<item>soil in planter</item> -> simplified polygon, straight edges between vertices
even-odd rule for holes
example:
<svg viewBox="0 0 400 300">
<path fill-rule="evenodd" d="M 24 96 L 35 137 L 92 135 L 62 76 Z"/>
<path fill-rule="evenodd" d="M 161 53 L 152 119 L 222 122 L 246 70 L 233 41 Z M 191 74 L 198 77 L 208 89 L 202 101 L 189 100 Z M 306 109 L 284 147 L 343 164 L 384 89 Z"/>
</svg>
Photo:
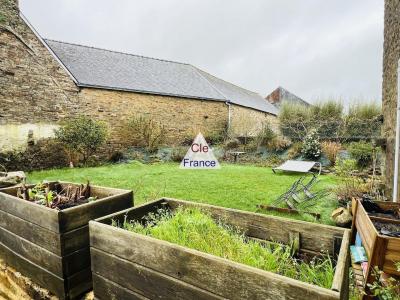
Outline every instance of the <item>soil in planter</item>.
<svg viewBox="0 0 400 300">
<path fill-rule="evenodd" d="M 261 243 L 247 238 L 240 232 L 236 229 L 214 221 L 212 217 L 199 209 L 187 208 L 179 208 L 173 212 L 166 210 L 159 210 L 157 214 L 152 213 L 143 218 L 143 222 L 125 221 L 123 225 L 113 222 L 113 226 L 121 227 L 127 230 L 146 235 L 197 250 L 218 256 L 237 262 L 282 275 L 326 288 L 330 288 L 332 284 L 334 273 L 334 266 L 329 256 L 322 258 L 315 258 L 309 263 L 304 262 L 293 257 L 291 252 L 291 248 L 280 244 L 275 244 Z"/>
<path fill-rule="evenodd" d="M 52 189 L 49 183 L 40 183 L 32 188 L 28 188 L 23 184 L 17 191 L 17 196 L 19 198 L 55 209 L 60 210 L 88 203 L 96 200 L 98 198 L 90 196 L 90 190 L 91 188 L 89 182 L 85 185 L 68 185 L 64 187 L 60 184 L 56 183 Z"/>
<path fill-rule="evenodd" d="M 383 222 L 373 221 L 373 223 L 378 232 L 384 235 L 386 235 L 400 238 L 400 224 L 389 223 Z"/>
</svg>

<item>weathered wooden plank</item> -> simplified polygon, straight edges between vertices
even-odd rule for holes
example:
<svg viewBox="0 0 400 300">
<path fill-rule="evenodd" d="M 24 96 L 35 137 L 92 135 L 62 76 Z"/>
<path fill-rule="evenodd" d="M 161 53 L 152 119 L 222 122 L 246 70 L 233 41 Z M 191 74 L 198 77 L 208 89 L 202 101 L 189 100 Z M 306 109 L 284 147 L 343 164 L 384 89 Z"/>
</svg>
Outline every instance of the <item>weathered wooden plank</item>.
<svg viewBox="0 0 400 300">
<path fill-rule="evenodd" d="M 107 252 L 136 264 L 141 265 L 203 289 L 207 290 L 226 298 L 235 299 L 339 299 L 339 293 L 282 276 L 254 268 L 211 255 L 138 234 L 96 222 L 89 222 L 92 255 L 98 249 Z M 92 263 L 92 271 L 97 272 L 97 265 Z"/>
<path fill-rule="evenodd" d="M 149 300 L 149 299 L 139 294 L 129 290 L 97 274 L 93 274 L 93 290 L 95 299 L 103 300 L 116 299 L 142 300 Z"/>
<path fill-rule="evenodd" d="M 6 230 L 0 227 L 0 242 L 13 251 L 17 254 L 34 263 L 40 266 L 44 269 L 60 277 L 64 276 L 63 275 L 63 271 L 62 258 L 41 247 Z"/>
<path fill-rule="evenodd" d="M 71 275 L 81 271 L 86 268 L 90 268 L 90 249 L 91 248 L 87 247 L 86 248 L 75 251 L 75 252 L 63 257 L 62 260 L 62 264 L 63 268 L 64 276 L 71 276 Z"/>
<path fill-rule="evenodd" d="M 80 271 L 72 275 L 66 280 L 67 286 L 68 295 L 70 299 L 74 299 L 83 294 L 91 290 L 93 285 L 92 284 L 92 273 L 90 268 L 88 268 Z"/>
<path fill-rule="evenodd" d="M 337 261 L 335 273 L 331 289 L 340 293 L 341 296 L 340 299 L 348 299 L 348 286 L 349 274 L 350 255 L 349 251 L 351 235 L 351 233 L 348 229 L 344 234 L 341 245 L 339 255 Z"/>
<path fill-rule="evenodd" d="M 40 226 L 54 232 L 59 232 L 58 211 L 53 209 L 24 200 L 18 198 L 14 196 L 1 192 L 0 193 L 0 210 L 1 210 L 10 214 L 16 216 L 29 222 Z"/>
<path fill-rule="evenodd" d="M 89 229 L 88 225 L 87 225 L 62 234 L 60 235 L 61 245 L 61 254 L 63 255 L 67 255 L 83 248 L 84 248 L 88 247 L 89 243 Z"/>
<path fill-rule="evenodd" d="M 95 220 L 101 223 L 107 224 L 111 224 L 113 220 L 120 224 L 124 222 L 125 218 L 130 219 L 134 219 L 138 221 L 143 217 L 147 215 L 148 213 L 157 211 L 158 209 L 165 208 L 170 208 L 167 201 L 162 199 L 157 200 L 153 201 L 134 207 L 125 209 L 102 217 Z"/>
<path fill-rule="evenodd" d="M 198 207 L 209 212 L 215 219 L 220 219 L 226 224 L 237 227 L 245 231 L 245 234 L 252 237 L 269 240 L 286 244 L 290 243 L 290 233 L 294 230 L 300 233 L 301 237 L 301 245 L 303 249 L 322 252 L 328 251 L 332 256 L 333 252 L 333 237 L 336 235 L 343 235 L 344 230 L 336 227 L 282 218 L 273 216 L 269 216 L 256 213 L 246 212 L 233 209 L 219 207 L 210 205 L 167 198 L 165 199 L 171 207 L 175 208 L 181 205 L 188 207 Z M 284 221 L 285 226 L 281 226 Z"/>
<path fill-rule="evenodd" d="M 47 289 L 59 297 L 64 298 L 65 293 L 64 283 L 63 279 L 47 271 L 35 264 L 29 261 L 16 253 L 4 245 L 5 244 L 0 243 L 0 255 L 7 264 L 16 269 L 22 274 L 27 276 L 35 282 L 41 286 Z"/>
<path fill-rule="evenodd" d="M 60 247 L 60 239 L 59 234 L 20 218 L 9 214 L 5 212 L 0 210 L 0 226 L 5 229 L 42 247 L 57 255 L 61 256 Z"/>
<path fill-rule="evenodd" d="M 132 191 L 119 190 L 111 189 L 116 191 L 120 191 L 120 194 L 109 196 L 105 198 L 94 201 L 81 206 L 74 207 L 63 210 L 59 212 L 60 222 L 60 232 L 62 233 L 78 228 L 87 224 L 91 220 L 114 213 L 114 212 L 123 210 L 127 208 L 132 207 L 133 203 L 133 195 Z"/>
<path fill-rule="evenodd" d="M 169 207 L 174 209 L 182 205 L 188 207 L 198 207 L 210 213 L 213 218 L 218 219 L 227 224 L 238 228 L 244 231 L 247 236 L 287 244 L 290 242 L 290 234 L 294 230 L 300 233 L 301 237 L 302 249 L 323 252 L 329 252 L 332 256 L 333 252 L 333 237 L 339 235 L 343 235 L 343 229 L 331 226 L 316 224 L 260 214 L 242 211 L 198 203 L 194 203 L 186 201 L 167 198 L 157 200 L 153 201 L 137 207 L 96 220 L 103 223 L 110 224 L 112 218 L 119 221 L 123 220 L 126 215 L 128 219 L 140 220 L 142 216 L 151 211 L 151 207 Z M 285 222 L 285 227 L 282 227 L 282 222 Z"/>
<path fill-rule="evenodd" d="M 93 272 L 122 286 L 129 290 L 143 295 L 148 298 L 155 299 L 202 299 L 206 300 L 211 299 L 222 299 L 222 298 L 207 291 L 196 287 L 161 273 L 128 261 L 99 250 L 91 248 L 92 262 L 92 268 Z"/>
</svg>

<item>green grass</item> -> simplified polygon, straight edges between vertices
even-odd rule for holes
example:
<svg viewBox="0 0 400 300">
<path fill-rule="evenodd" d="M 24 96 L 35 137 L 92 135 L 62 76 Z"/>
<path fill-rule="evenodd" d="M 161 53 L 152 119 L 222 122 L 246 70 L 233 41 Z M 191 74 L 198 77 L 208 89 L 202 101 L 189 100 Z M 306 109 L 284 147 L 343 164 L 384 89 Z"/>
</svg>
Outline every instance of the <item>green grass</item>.
<svg viewBox="0 0 400 300">
<path fill-rule="evenodd" d="M 300 175 L 280 174 L 274 174 L 270 168 L 245 165 L 223 164 L 221 170 L 185 170 L 179 169 L 179 164 L 173 163 L 143 164 L 136 161 L 128 164 L 109 165 L 93 168 L 59 169 L 33 172 L 28 175 L 29 181 L 34 183 L 44 180 L 60 180 L 76 182 L 84 182 L 89 179 L 92 184 L 110 187 L 132 189 L 135 194 L 135 205 L 162 197 L 169 197 L 200 202 L 254 212 L 257 204 L 268 204 L 289 188 Z M 321 213 L 321 223 L 332 224 L 330 214 L 337 203 L 328 197 L 309 210 Z M 333 176 L 325 175 L 319 177 L 319 181 L 314 190 L 330 188 L 336 185 L 337 179 Z M 268 213 L 312 222 L 316 220 L 312 216 L 305 214 L 297 216 L 274 213 Z"/>
<path fill-rule="evenodd" d="M 334 274 L 334 268 L 329 257 L 316 259 L 309 263 L 302 262 L 292 257 L 291 248 L 280 244 L 262 244 L 256 241 L 246 239 L 245 236 L 238 231 L 225 225 L 215 222 L 207 213 L 203 212 L 199 209 L 178 208 L 173 214 L 166 210 L 159 210 L 158 213 L 148 215 L 145 219 L 145 224 L 126 221 L 122 224 L 113 223 L 114 226 L 122 225 L 121 227 L 127 230 L 146 235 L 224 258 L 264 270 L 272 272 L 288 277 L 327 288 L 331 287 Z"/>
</svg>

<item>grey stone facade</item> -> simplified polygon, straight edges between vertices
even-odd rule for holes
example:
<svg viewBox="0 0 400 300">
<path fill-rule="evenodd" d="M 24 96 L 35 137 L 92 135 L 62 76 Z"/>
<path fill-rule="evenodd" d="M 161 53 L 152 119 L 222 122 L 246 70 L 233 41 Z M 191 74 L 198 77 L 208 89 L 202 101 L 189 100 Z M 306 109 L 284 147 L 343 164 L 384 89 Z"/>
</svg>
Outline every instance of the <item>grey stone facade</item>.
<svg viewBox="0 0 400 300">
<path fill-rule="evenodd" d="M 398 61 L 400 57 L 400 0 L 385 0 L 385 16 L 384 20 L 385 24 L 384 33 L 384 46 L 383 69 L 383 77 L 382 94 L 384 121 L 383 134 L 387 141 L 386 154 L 386 162 L 385 171 L 387 191 L 388 196 L 392 196 L 392 191 L 394 171 L 394 155 L 396 114 L 397 96 L 397 73 Z"/>
</svg>

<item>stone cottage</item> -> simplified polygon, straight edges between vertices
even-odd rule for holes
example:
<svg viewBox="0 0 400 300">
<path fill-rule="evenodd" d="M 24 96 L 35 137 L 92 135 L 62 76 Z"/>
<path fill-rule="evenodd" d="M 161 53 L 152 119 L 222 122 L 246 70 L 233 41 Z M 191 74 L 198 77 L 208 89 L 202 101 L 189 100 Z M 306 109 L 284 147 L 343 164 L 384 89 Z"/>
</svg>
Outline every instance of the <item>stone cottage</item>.
<svg viewBox="0 0 400 300">
<path fill-rule="evenodd" d="M 398 89 L 397 82 L 398 78 L 397 74 L 398 62 L 400 58 L 400 0 L 385 0 L 385 15 L 384 20 L 385 24 L 384 31 L 384 43 L 383 66 L 383 76 L 382 93 L 384 124 L 383 133 L 386 140 L 386 160 L 385 173 L 388 196 L 392 195 L 393 180 L 394 172 L 395 129 L 396 123 L 397 89 Z M 397 198 L 400 199 L 400 194 Z"/>
<path fill-rule="evenodd" d="M 62 120 L 82 114 L 104 121 L 108 124 L 111 132 L 111 143 L 115 149 L 125 146 L 120 133 L 125 120 L 135 114 L 146 115 L 166 126 L 168 134 L 167 140 L 171 143 L 176 143 L 188 137 L 194 137 L 199 130 L 207 134 L 219 132 L 228 126 L 236 135 L 254 134 L 266 120 L 276 124 L 277 109 L 261 96 L 211 75 L 189 64 L 180 63 L 62 42 L 43 39 L 34 29 L 19 11 L 18 0 L 0 0 L 0 149 L 10 145 L 14 146 L 26 140 L 27 132 L 32 129 L 36 138 L 49 136 Z"/>
</svg>

